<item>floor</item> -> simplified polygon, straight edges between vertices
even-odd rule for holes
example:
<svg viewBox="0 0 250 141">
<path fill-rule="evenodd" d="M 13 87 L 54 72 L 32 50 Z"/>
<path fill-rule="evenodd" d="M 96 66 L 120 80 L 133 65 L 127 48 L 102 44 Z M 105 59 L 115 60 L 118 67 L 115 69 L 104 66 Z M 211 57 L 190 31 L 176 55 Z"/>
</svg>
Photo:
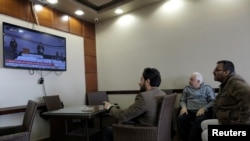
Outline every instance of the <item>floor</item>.
<svg viewBox="0 0 250 141">
<path fill-rule="evenodd" d="M 40 140 L 38 141 L 87 141 L 86 137 L 84 136 L 69 136 L 60 138 L 54 139 L 52 139 L 48 138 Z M 97 134 L 93 135 L 90 137 L 90 141 L 101 141 L 102 139 L 102 133 L 100 130 Z M 180 140 L 176 131 L 172 130 L 172 140 L 170 141 L 180 141 Z M 98 124 L 94 126 L 100 125 Z"/>
<path fill-rule="evenodd" d="M 68 136 L 66 137 L 54 139 L 47 138 L 42 140 L 38 140 L 41 141 L 87 141 L 86 137 L 80 136 L 82 137 L 78 136 Z M 90 141 L 101 141 L 101 135 L 100 134 L 98 135 L 92 136 L 90 137 Z"/>
<path fill-rule="evenodd" d="M 41 141 L 86 141 L 86 138 L 82 137 L 76 137 L 70 136 L 72 137 L 68 136 L 70 137 L 65 137 L 61 139 L 57 139 L 55 140 L 47 138 L 48 139 L 38 140 Z M 90 138 L 90 141 L 101 141 L 101 134 L 93 136 Z M 181 141 L 178 139 L 178 135 L 176 134 L 174 134 L 172 140 L 170 141 Z"/>
</svg>

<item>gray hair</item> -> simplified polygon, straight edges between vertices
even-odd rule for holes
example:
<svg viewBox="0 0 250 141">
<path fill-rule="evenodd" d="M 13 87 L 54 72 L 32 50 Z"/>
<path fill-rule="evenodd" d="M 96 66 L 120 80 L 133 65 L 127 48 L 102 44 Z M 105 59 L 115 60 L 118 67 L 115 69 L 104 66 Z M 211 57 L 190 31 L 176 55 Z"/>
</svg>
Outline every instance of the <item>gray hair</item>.
<svg viewBox="0 0 250 141">
<path fill-rule="evenodd" d="M 199 79 L 200 84 L 203 83 L 203 75 L 202 77 L 201 73 L 197 72 L 194 72 L 191 74 L 195 76 L 198 81 Z"/>
</svg>

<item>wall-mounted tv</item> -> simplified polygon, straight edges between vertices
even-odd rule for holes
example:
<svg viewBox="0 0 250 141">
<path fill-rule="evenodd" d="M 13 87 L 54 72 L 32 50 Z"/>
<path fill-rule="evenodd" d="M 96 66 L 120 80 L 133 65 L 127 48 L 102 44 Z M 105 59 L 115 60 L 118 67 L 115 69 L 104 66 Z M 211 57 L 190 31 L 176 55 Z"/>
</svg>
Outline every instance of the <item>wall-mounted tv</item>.
<svg viewBox="0 0 250 141">
<path fill-rule="evenodd" d="M 3 63 L 4 67 L 11 68 L 15 68 L 35 70 L 45 70 L 62 71 L 66 71 L 66 38 L 35 30 L 4 22 L 3 23 L 3 51 Z"/>
</svg>

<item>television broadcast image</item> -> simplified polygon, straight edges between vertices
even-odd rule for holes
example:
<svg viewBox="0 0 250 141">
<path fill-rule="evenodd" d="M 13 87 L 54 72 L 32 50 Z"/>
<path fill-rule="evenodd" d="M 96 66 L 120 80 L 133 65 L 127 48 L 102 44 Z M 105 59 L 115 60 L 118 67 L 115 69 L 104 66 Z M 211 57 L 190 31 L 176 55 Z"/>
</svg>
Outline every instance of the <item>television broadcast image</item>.
<svg viewBox="0 0 250 141">
<path fill-rule="evenodd" d="M 20 68 L 26 69 L 43 70 L 51 70 L 66 71 L 66 38 L 30 29 L 7 23 L 3 23 L 3 47 L 4 65 L 5 67 Z"/>
</svg>

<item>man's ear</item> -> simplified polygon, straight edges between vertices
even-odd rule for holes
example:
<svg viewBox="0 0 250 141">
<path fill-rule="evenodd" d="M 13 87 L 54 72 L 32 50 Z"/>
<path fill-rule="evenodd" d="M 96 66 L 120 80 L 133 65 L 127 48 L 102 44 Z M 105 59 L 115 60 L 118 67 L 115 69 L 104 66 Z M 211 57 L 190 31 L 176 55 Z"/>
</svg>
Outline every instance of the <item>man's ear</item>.
<svg viewBox="0 0 250 141">
<path fill-rule="evenodd" d="M 224 71 L 224 72 L 226 76 L 230 75 L 230 71 L 228 70 Z"/>
<path fill-rule="evenodd" d="M 148 79 L 144 82 L 146 82 L 146 84 L 150 85 L 150 79 Z"/>
</svg>

